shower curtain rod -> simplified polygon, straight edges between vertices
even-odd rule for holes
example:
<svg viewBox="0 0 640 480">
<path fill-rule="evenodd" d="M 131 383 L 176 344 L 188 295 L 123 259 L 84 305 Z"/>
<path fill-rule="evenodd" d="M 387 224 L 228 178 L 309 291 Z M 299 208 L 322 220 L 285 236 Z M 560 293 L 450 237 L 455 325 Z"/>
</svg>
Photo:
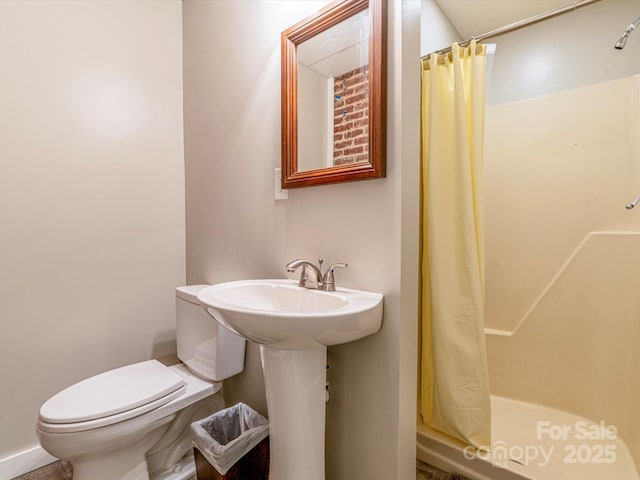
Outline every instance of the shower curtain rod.
<svg viewBox="0 0 640 480">
<path fill-rule="evenodd" d="M 480 41 L 527 26 L 534 23 L 559 15 L 568 11 L 576 9 L 601 0 L 581 0 L 568 5 L 551 10 L 513 23 L 493 30 L 470 38 L 458 43 L 462 47 L 469 45 L 473 40 Z M 433 54 L 443 54 L 451 52 L 451 46 L 443 49 L 433 52 L 421 57 L 421 60 L 427 60 Z"/>
</svg>

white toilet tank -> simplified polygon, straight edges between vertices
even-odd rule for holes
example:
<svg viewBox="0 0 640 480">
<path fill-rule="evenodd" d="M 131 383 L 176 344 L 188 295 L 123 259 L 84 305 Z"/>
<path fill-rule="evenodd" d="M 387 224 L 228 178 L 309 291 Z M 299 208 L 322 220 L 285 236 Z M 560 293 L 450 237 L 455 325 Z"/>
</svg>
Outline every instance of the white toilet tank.
<svg viewBox="0 0 640 480">
<path fill-rule="evenodd" d="M 221 325 L 204 310 L 197 299 L 198 292 L 210 285 L 195 285 L 176 288 L 176 324 L 177 354 L 180 360 L 190 369 L 199 375 L 215 381 L 221 381 L 243 371 L 246 340 L 230 331 Z"/>
</svg>

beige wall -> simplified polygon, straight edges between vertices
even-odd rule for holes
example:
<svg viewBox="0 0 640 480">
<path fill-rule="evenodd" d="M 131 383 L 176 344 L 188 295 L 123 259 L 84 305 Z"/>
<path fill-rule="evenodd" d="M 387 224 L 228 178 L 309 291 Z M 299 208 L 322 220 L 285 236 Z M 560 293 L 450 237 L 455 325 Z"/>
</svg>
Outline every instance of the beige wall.
<svg viewBox="0 0 640 480">
<path fill-rule="evenodd" d="M 36 445 L 34 426 L 40 404 L 61 388 L 93 374 L 174 350 L 174 287 L 183 283 L 185 270 L 181 47 L 181 3 L 177 1 L 102 1 L 96 2 L 3 0 L 0 4 L 0 171 L 0 320 L 2 327 L 0 410 L 0 458 Z"/>
<path fill-rule="evenodd" d="M 437 50 L 450 46 L 454 42 L 463 40 L 449 19 L 443 12 L 436 0 L 422 0 L 421 5 L 421 55 L 426 55 Z"/>
<path fill-rule="evenodd" d="M 296 257 L 348 262 L 350 267 L 337 273 L 337 284 L 385 293 L 383 331 L 365 340 L 329 349 L 331 395 L 327 415 L 327 477 L 334 480 L 368 478 L 373 480 L 408 479 L 415 475 L 415 442 L 417 267 L 419 123 L 419 1 L 389 1 L 389 68 L 388 177 L 384 179 L 292 190 L 287 201 L 273 201 L 273 171 L 280 163 L 280 31 L 320 7 L 308 2 L 186 1 L 184 5 L 185 145 L 187 184 L 187 277 L 189 282 L 217 282 L 242 278 L 284 277 L 284 263 Z M 266 409 L 258 347 L 248 345 L 246 372 L 226 383 L 227 402 L 243 400 L 264 413 Z"/>
</svg>

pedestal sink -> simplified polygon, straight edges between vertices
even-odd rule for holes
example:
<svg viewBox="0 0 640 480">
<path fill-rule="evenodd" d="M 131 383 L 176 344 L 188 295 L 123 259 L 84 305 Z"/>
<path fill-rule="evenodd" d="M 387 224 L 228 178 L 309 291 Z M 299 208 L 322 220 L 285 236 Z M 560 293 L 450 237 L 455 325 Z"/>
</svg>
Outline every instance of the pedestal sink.
<svg viewBox="0 0 640 480">
<path fill-rule="evenodd" d="M 325 415 L 326 347 L 353 341 L 375 333 L 380 329 L 382 318 L 382 294 L 339 288 L 334 293 L 297 287 L 297 282 L 290 280 L 249 280 L 223 283 L 204 288 L 197 296 L 210 315 L 223 325 L 247 339 L 260 344 L 269 416 L 271 458 L 269 480 L 325 480 L 324 449 Z"/>
</svg>

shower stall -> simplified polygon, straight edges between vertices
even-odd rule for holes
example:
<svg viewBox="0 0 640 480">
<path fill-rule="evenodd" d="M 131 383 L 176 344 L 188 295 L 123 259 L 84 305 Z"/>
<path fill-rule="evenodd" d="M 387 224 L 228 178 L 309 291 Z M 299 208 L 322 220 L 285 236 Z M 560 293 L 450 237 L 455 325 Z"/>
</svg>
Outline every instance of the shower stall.
<svg viewBox="0 0 640 480">
<path fill-rule="evenodd" d="M 492 433 L 489 451 L 478 450 L 427 427 L 418 427 L 418 459 L 477 480 L 579 480 L 614 479 L 637 480 L 640 463 L 640 347 L 640 208 L 628 208 L 640 195 L 640 39 L 631 35 L 640 20 L 628 24 L 640 11 L 640 1 L 605 0 L 491 39 L 497 44 L 487 96 L 485 131 L 484 186 L 486 242 L 485 329 L 491 393 Z"/>
</svg>

